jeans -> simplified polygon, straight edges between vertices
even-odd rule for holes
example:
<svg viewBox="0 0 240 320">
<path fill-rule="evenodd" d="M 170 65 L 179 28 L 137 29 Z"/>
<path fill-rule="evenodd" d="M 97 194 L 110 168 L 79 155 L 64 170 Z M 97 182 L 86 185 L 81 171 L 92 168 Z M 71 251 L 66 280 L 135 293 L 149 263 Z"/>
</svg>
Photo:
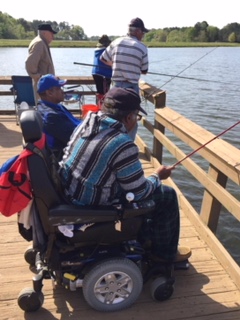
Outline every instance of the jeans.
<svg viewBox="0 0 240 320">
<path fill-rule="evenodd" d="M 138 83 L 132 83 L 125 81 L 112 81 L 112 86 L 115 87 L 127 88 L 131 88 L 135 90 L 137 94 L 138 93 L 139 95 L 139 88 Z"/>
</svg>

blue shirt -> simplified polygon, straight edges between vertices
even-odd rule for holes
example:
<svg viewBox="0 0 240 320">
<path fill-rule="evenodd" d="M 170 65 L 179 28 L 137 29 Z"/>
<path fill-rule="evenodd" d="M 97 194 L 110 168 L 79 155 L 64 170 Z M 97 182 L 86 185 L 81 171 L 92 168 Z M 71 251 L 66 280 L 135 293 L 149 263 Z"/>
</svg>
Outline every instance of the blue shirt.
<svg viewBox="0 0 240 320">
<path fill-rule="evenodd" d="M 47 101 L 41 100 L 38 104 L 37 108 L 40 113 L 42 117 L 43 123 L 43 132 L 46 134 L 48 146 L 53 150 L 61 154 L 64 148 L 66 147 L 67 143 L 70 139 L 70 137 L 74 130 L 82 121 L 74 117 L 70 111 L 61 104 L 55 104 Z"/>
<path fill-rule="evenodd" d="M 112 68 L 101 61 L 100 58 L 101 54 L 104 52 L 105 48 L 105 47 L 103 48 L 99 48 L 95 49 L 94 54 L 94 59 L 93 64 L 94 66 L 92 70 L 92 74 L 102 75 L 103 76 L 106 78 L 111 78 L 112 76 Z"/>
</svg>

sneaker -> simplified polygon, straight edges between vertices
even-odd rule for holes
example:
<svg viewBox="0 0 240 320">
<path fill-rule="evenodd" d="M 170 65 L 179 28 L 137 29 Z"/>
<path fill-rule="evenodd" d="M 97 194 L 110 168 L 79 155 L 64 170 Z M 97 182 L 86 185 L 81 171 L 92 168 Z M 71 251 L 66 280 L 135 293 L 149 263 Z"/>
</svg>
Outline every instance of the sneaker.
<svg viewBox="0 0 240 320">
<path fill-rule="evenodd" d="M 174 262 L 179 262 L 187 260 L 191 255 L 192 253 L 190 248 L 188 247 L 179 246 L 177 252 Z"/>
</svg>

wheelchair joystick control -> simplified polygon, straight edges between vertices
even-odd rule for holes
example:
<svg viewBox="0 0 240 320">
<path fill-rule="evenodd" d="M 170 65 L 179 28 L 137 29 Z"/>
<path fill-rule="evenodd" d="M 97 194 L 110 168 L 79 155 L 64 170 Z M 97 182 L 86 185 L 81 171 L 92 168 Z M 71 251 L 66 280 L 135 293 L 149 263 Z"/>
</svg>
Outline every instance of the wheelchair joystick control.
<svg viewBox="0 0 240 320">
<path fill-rule="evenodd" d="M 126 195 L 126 198 L 128 202 L 132 202 L 133 201 L 135 197 L 133 193 L 132 192 L 128 192 Z"/>
</svg>

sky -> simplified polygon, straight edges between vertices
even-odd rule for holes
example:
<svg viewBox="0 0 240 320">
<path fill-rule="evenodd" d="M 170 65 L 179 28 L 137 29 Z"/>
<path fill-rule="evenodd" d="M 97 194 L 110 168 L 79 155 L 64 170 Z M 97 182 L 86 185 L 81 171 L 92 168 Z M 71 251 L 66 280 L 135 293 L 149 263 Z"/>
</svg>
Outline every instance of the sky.
<svg viewBox="0 0 240 320">
<path fill-rule="evenodd" d="M 163 1 L 159 0 L 149 0 L 145 1 L 137 0 L 105 0 L 101 1 L 97 0 L 88 0 L 84 1 L 78 0 L 70 0 L 69 4 L 61 1 L 42 0 L 34 2 L 30 0 L 1 0 L 0 11 L 8 14 L 14 18 L 23 18 L 28 21 L 39 20 L 62 22 L 66 22 L 70 25 L 78 25 L 83 28 L 84 32 L 88 37 L 95 36 L 100 36 L 103 34 L 119 36 L 127 34 L 128 25 L 131 19 L 138 17 L 142 19 L 146 28 L 162 29 L 166 27 L 188 27 L 193 26 L 198 22 L 206 21 L 209 25 L 221 28 L 230 23 L 240 23 L 239 4 L 239 0 L 230 0 L 226 1 L 212 0 L 167 0 Z"/>
</svg>

